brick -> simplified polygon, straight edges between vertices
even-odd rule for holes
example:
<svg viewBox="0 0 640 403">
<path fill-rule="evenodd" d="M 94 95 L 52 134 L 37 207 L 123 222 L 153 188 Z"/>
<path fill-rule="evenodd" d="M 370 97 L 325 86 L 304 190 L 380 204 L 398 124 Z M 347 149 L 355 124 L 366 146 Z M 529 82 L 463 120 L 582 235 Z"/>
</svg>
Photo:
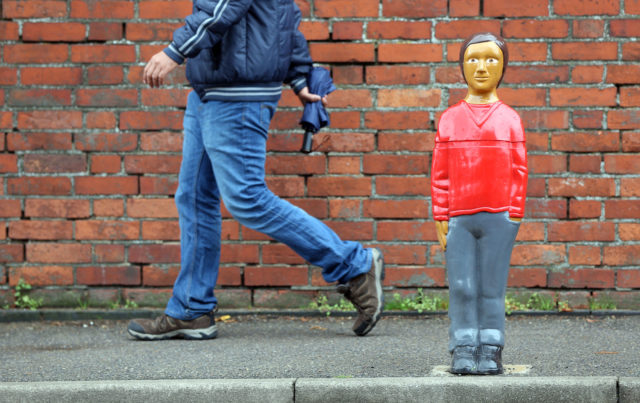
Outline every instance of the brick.
<svg viewBox="0 0 640 403">
<path fill-rule="evenodd" d="M 625 1 L 625 13 L 628 14 L 633 14 L 637 15 L 640 14 L 640 1 L 636 0 L 628 0 L 630 1 Z"/>
<path fill-rule="evenodd" d="M 95 217 L 119 217 L 123 216 L 124 212 L 124 203 L 122 199 L 95 199 L 94 202 L 94 209 L 93 209 Z"/>
<path fill-rule="evenodd" d="M 529 155 L 528 158 L 529 174 L 548 174 L 565 172 L 567 168 L 567 157 L 564 155 Z"/>
<path fill-rule="evenodd" d="M 182 133 L 170 132 L 153 132 L 149 133 L 141 133 L 140 138 L 140 146 L 143 151 L 155 151 L 178 152 L 182 151 Z"/>
<path fill-rule="evenodd" d="M 0 21 L 0 40 L 7 41 L 15 41 L 19 40 L 19 26 L 16 22 L 6 21 Z"/>
<path fill-rule="evenodd" d="M 92 155 L 91 158 L 91 173 L 117 173 L 121 171 L 121 158 L 117 155 Z"/>
<path fill-rule="evenodd" d="M 566 269 L 560 272 L 549 272 L 549 287 L 558 288 L 613 288 L 615 281 L 615 271 L 608 269 Z"/>
<path fill-rule="evenodd" d="M 22 212 L 21 204 L 20 200 L 6 200 L 0 199 L 0 217 L 9 218 L 20 217 Z"/>
<path fill-rule="evenodd" d="M 332 94 L 329 100 L 329 105 L 333 108 L 367 108 L 372 106 L 372 100 L 371 91 L 367 90 L 353 89 L 340 89 Z"/>
<path fill-rule="evenodd" d="M 304 264 L 305 262 L 303 258 L 302 258 L 286 245 L 280 244 L 268 244 L 262 246 L 261 250 L 262 260 L 262 264 Z M 245 282 L 247 281 L 246 277 L 247 273 L 245 269 Z M 306 276 L 305 278 L 304 284 L 306 284 Z"/>
<path fill-rule="evenodd" d="M 363 83 L 363 70 L 364 70 L 362 66 L 349 66 L 332 66 L 332 74 L 333 80 L 336 85 L 349 84 L 354 84 L 354 85 Z"/>
<path fill-rule="evenodd" d="M 48 150 L 70 150 L 72 147 L 72 138 L 70 133 L 35 133 L 31 132 L 27 133 L 21 132 L 13 132 L 7 134 L 7 149 L 11 151 L 25 151 Z"/>
<path fill-rule="evenodd" d="M 480 16 L 480 0 L 449 0 L 449 17 L 465 17 Z"/>
<path fill-rule="evenodd" d="M 63 0 L 59 1 L 53 0 L 3 0 L 2 5 L 2 14 L 3 18 L 11 19 L 14 18 L 61 18 L 67 16 L 67 2 Z"/>
<path fill-rule="evenodd" d="M 172 244 L 165 243 L 161 244 L 138 244 L 129 246 L 129 262 L 134 263 L 175 263 L 180 261 L 180 248 L 179 244 Z"/>
<path fill-rule="evenodd" d="M 136 149 L 138 141 L 138 135 L 131 133 L 79 133 L 75 135 L 75 144 L 77 149 L 83 151 L 119 152 L 132 151 Z"/>
<path fill-rule="evenodd" d="M 403 132 L 380 132 L 378 136 L 378 149 L 381 151 L 399 151 L 410 150 L 414 152 L 429 152 L 433 150 L 434 145 L 435 133 L 431 132 L 415 132 L 411 133 Z"/>
<path fill-rule="evenodd" d="M 589 152 L 618 151 L 620 144 L 619 136 L 618 132 L 608 131 L 599 131 L 597 132 L 581 132 L 559 133 L 552 135 L 551 146 L 553 150 L 571 152 Z"/>
<path fill-rule="evenodd" d="M 385 263 L 391 265 L 425 265 L 427 261 L 426 257 L 427 251 L 426 246 L 418 245 L 375 245 L 384 253 Z"/>
<path fill-rule="evenodd" d="M 437 240 L 435 225 L 432 221 L 424 222 L 416 220 L 403 221 L 401 220 L 395 220 L 391 221 L 381 221 L 377 222 L 377 241 L 391 241 L 395 242 L 402 241 L 433 241 Z"/>
<path fill-rule="evenodd" d="M 600 61 L 605 60 L 617 60 L 617 43 L 613 42 L 568 42 L 566 43 L 554 43 L 551 45 L 552 53 L 552 58 L 555 60 L 596 60 Z"/>
<path fill-rule="evenodd" d="M 0 173 L 13 173 L 18 172 L 17 159 L 17 155 L 13 154 L 0 154 Z"/>
<path fill-rule="evenodd" d="M 532 198 L 528 198 L 526 202 L 526 216 L 534 218 L 554 218 L 559 219 L 566 218 L 567 214 L 566 200 L 540 199 Z"/>
<path fill-rule="evenodd" d="M 617 89 L 614 87 L 593 89 L 589 88 L 550 88 L 550 106 L 616 106 Z"/>
<path fill-rule="evenodd" d="M 640 173 L 640 165 L 638 165 L 637 155 L 631 154 L 606 154 L 604 159 L 605 165 L 605 172 L 611 173 L 624 174 L 635 174 Z"/>
<path fill-rule="evenodd" d="M 120 130 L 164 130 L 168 129 L 177 130 L 182 130 L 183 112 L 179 111 L 164 111 L 160 112 L 152 111 L 129 111 L 120 113 Z"/>
<path fill-rule="evenodd" d="M 545 237 L 545 227 L 544 223 L 540 222 L 530 222 L 526 221 L 520 225 L 520 229 L 516 238 L 516 242 L 537 241 L 544 241 Z"/>
<path fill-rule="evenodd" d="M 173 36 L 173 32 L 181 26 L 181 23 L 174 23 L 159 22 L 155 23 L 126 23 L 126 39 L 130 41 L 171 41 Z M 312 40 L 312 38 L 307 38 L 308 40 Z"/>
<path fill-rule="evenodd" d="M 89 41 L 114 41 L 121 40 L 124 34 L 123 29 L 123 24 L 114 22 L 93 22 L 89 24 L 89 33 L 88 37 Z"/>
<path fill-rule="evenodd" d="M 601 38 L 604 34 L 605 20 L 598 20 L 586 19 L 584 20 L 573 20 L 573 36 L 576 38 Z"/>
<path fill-rule="evenodd" d="M 69 178 L 59 177 L 22 177 L 20 178 L 9 178 L 7 181 L 7 190 L 8 194 L 33 195 L 69 195 L 71 190 L 71 183 Z"/>
<path fill-rule="evenodd" d="M 564 38 L 568 35 L 569 29 L 568 21 L 559 19 L 553 20 L 547 20 L 541 21 L 529 19 L 518 19 L 516 20 L 506 20 L 503 22 L 502 35 L 506 38 L 516 38 L 520 39 L 527 38 Z"/>
<path fill-rule="evenodd" d="M 304 195 L 304 180 L 302 177 L 270 176 L 265 178 L 267 186 L 273 193 L 282 198 L 291 197 L 300 197 Z"/>
<path fill-rule="evenodd" d="M 94 246 L 94 259 L 96 263 L 120 263 L 124 262 L 125 253 L 125 249 L 124 245 L 110 244 L 98 244 Z"/>
<path fill-rule="evenodd" d="M 603 263 L 606 265 L 617 266 L 636 266 L 640 264 L 640 245 L 622 245 L 618 246 L 604 246 L 604 259 Z"/>
<path fill-rule="evenodd" d="M 172 240 L 176 241 L 180 240 L 180 229 L 177 221 L 146 221 L 142 221 L 142 238 L 146 240 Z"/>
<path fill-rule="evenodd" d="M 573 115 L 573 124 L 575 128 L 580 129 L 599 129 L 604 127 L 603 123 L 603 119 L 604 115 L 602 111 L 584 110 L 580 111 L 578 110 L 574 110 Z"/>
<path fill-rule="evenodd" d="M 375 129 L 392 129 L 396 130 L 403 129 L 420 129 L 424 128 L 426 122 L 430 122 L 430 115 L 428 112 L 418 111 L 413 112 L 365 112 L 365 123 L 368 128 Z"/>
<path fill-rule="evenodd" d="M 547 271 L 543 268 L 526 268 L 522 269 L 510 268 L 508 275 L 508 280 L 507 287 L 525 287 L 529 288 L 540 287 L 547 287 Z"/>
<path fill-rule="evenodd" d="M 325 18 L 330 18 L 337 17 L 341 18 L 356 17 L 378 17 L 378 0 L 356 0 L 352 1 L 346 0 L 315 0 L 314 3 L 315 13 L 316 17 Z"/>
<path fill-rule="evenodd" d="M 332 27 L 332 31 L 331 38 L 334 40 L 360 40 L 363 36 L 363 22 L 345 21 L 338 21 L 333 23 Z"/>
<path fill-rule="evenodd" d="M 301 175 L 320 174 L 325 173 L 326 159 L 324 156 L 289 156 L 283 155 L 281 156 L 272 156 L 267 159 L 265 166 L 265 170 L 266 174 L 297 174 Z"/>
<path fill-rule="evenodd" d="M 548 8 L 549 6 L 548 0 L 535 0 L 531 1 L 521 0 L 510 1 L 504 0 L 485 0 L 483 4 L 484 10 L 484 16 L 491 17 L 525 17 L 548 16 L 549 14 Z"/>
<path fill-rule="evenodd" d="M 616 19 L 610 21 L 610 34 L 617 37 L 636 37 L 640 36 L 640 26 L 638 26 L 636 19 Z"/>
<path fill-rule="evenodd" d="M 142 218 L 178 218 L 177 208 L 173 199 L 141 199 L 133 198 L 127 200 L 127 213 L 129 217 Z"/>
<path fill-rule="evenodd" d="M 635 197 L 640 196 L 640 178 L 620 178 L 620 197 Z"/>
<path fill-rule="evenodd" d="M 441 98 L 441 93 L 440 89 L 421 90 L 422 89 L 380 89 L 378 92 L 378 107 L 385 107 L 397 108 L 408 107 L 436 107 L 440 106 Z"/>
<path fill-rule="evenodd" d="M 417 0 L 383 0 L 382 3 L 383 10 L 382 15 L 387 17 L 425 18 L 446 16 L 447 12 L 447 0 L 436 0 L 428 2 Z"/>
<path fill-rule="evenodd" d="M 443 52 L 442 45 L 436 44 L 421 44 L 385 43 L 381 43 L 378 47 L 378 61 L 385 63 L 406 63 L 429 62 L 438 62 L 442 61 L 442 54 Z"/>
<path fill-rule="evenodd" d="M 375 66 L 366 66 L 366 80 L 367 84 L 387 85 L 393 85 L 397 84 L 406 85 L 413 85 L 428 84 L 430 81 L 430 70 L 428 67 L 416 66 L 390 65 L 379 65 Z"/>
<path fill-rule="evenodd" d="M 86 112 L 86 127 L 93 129 L 115 129 L 117 124 L 115 113 L 107 111 L 95 111 L 91 112 Z"/>
<path fill-rule="evenodd" d="M 627 152 L 640 151 L 640 132 L 630 132 L 626 131 L 622 133 L 622 151 Z"/>
<path fill-rule="evenodd" d="M 435 75 L 436 79 L 436 82 L 441 83 L 445 83 L 454 84 L 456 83 L 461 84 L 465 83 L 464 79 L 459 67 L 455 66 L 456 67 L 437 67 Z"/>
<path fill-rule="evenodd" d="M 9 129 L 13 127 L 14 126 L 13 121 L 13 116 L 12 112 L 0 112 L 0 129 Z M 0 91 L 0 96 L 4 95 L 2 91 Z"/>
<path fill-rule="evenodd" d="M 640 64 L 638 65 L 608 65 L 607 70 L 606 83 L 622 84 L 636 84 L 640 83 L 640 79 L 637 74 L 640 74 Z"/>
<path fill-rule="evenodd" d="M 348 62 L 373 62 L 375 57 L 375 50 L 373 44 L 357 43 L 310 43 L 310 50 L 311 56 L 315 62 L 347 63 Z"/>
<path fill-rule="evenodd" d="M 13 106 L 39 106 L 43 107 L 54 106 L 69 106 L 71 103 L 71 91 L 66 89 L 12 89 L 9 95 L 7 104 Z"/>
<path fill-rule="evenodd" d="M 82 127 L 82 111 L 42 110 L 37 111 L 21 112 L 18 113 L 18 129 L 46 129 L 67 130 Z"/>
<path fill-rule="evenodd" d="M 16 84 L 17 82 L 17 71 L 19 71 L 15 68 L 4 67 L 0 67 L 0 85 L 12 86 Z"/>
<path fill-rule="evenodd" d="M 622 60 L 626 61 L 628 60 L 635 61 L 639 59 L 640 53 L 640 43 L 634 42 L 622 43 Z"/>
<path fill-rule="evenodd" d="M 371 133 L 362 133 L 351 132 L 347 133 L 337 133 L 314 135 L 314 150 L 322 152 L 369 152 L 374 150 L 375 144 L 375 135 Z M 295 151 L 299 151 L 301 140 L 300 141 Z"/>
<path fill-rule="evenodd" d="M 357 218 L 361 217 L 361 200 L 343 199 L 330 199 L 329 202 L 330 217 L 337 218 Z"/>
<path fill-rule="evenodd" d="M 22 220 L 20 221 L 13 221 L 9 223 L 9 238 L 16 239 L 39 240 L 47 240 L 70 239 L 73 237 L 73 232 L 72 223 L 69 221 L 60 221 Z"/>
<path fill-rule="evenodd" d="M 111 194 L 115 195 L 126 194 L 134 194 L 138 193 L 138 182 L 136 177 L 127 176 L 113 177 L 79 177 L 75 178 L 75 192 L 79 195 L 104 195 Z"/>
<path fill-rule="evenodd" d="M 66 23 L 43 23 L 39 22 L 35 23 L 25 22 L 23 26 L 22 38 L 24 42 L 79 42 L 84 40 L 86 35 L 86 28 L 84 24 L 80 23 L 64 22 Z"/>
<path fill-rule="evenodd" d="M 559 15 L 583 16 L 594 15 L 616 15 L 620 12 L 619 1 L 615 0 L 556 0 L 553 2 L 554 12 Z"/>
<path fill-rule="evenodd" d="M 76 229 L 75 238 L 79 240 L 130 240 L 139 239 L 140 235 L 139 222 L 106 220 L 84 220 L 82 221 L 77 221 L 75 227 Z"/>
<path fill-rule="evenodd" d="M 569 265 L 600 265 L 602 261 L 601 248 L 597 246 L 577 245 L 579 246 L 571 246 L 569 249 Z"/>
<path fill-rule="evenodd" d="M 529 177 L 528 181 L 527 190 L 527 197 L 544 197 L 546 194 L 546 186 L 544 178 L 535 178 Z"/>
<path fill-rule="evenodd" d="M 0 244 L 0 262 L 7 263 L 19 263 L 24 261 L 24 246 L 21 244 Z"/>
<path fill-rule="evenodd" d="M 500 22 L 497 20 L 458 20 L 456 21 L 439 21 L 435 27 L 435 37 L 439 39 L 465 39 L 471 35 L 478 32 L 500 32 Z"/>
<path fill-rule="evenodd" d="M 368 241 L 373 239 L 373 222 L 357 222 L 335 221 L 326 221 L 325 224 L 331 228 L 342 239 L 348 239 L 354 241 Z"/>
<path fill-rule="evenodd" d="M 147 195 L 155 194 L 166 195 L 172 195 L 176 192 L 178 184 L 178 179 L 174 177 L 140 177 L 140 194 Z"/>
<path fill-rule="evenodd" d="M 186 107 L 188 94 L 192 90 L 180 89 L 143 89 L 141 93 L 142 95 L 142 104 L 152 106 L 163 106 Z"/>
<path fill-rule="evenodd" d="M 23 168 L 24 172 L 50 173 L 65 172 L 81 172 L 85 171 L 87 166 L 85 156 L 76 154 L 28 154 L 23 157 Z"/>
<path fill-rule="evenodd" d="M 90 64 L 99 63 L 131 63 L 136 62 L 135 47 L 130 45 L 101 45 L 71 45 L 71 61 L 75 63 L 86 63 Z"/>
<path fill-rule="evenodd" d="M 39 64 L 62 63 L 68 61 L 68 45 L 64 44 L 16 44 L 14 45 L 4 45 L 4 62 L 11 64 Z"/>
<path fill-rule="evenodd" d="M 33 286 L 50 286 L 54 285 L 58 286 L 71 285 L 73 284 L 73 268 L 70 266 L 25 266 L 21 267 L 14 267 L 9 270 L 9 282 L 10 286 L 16 286 L 20 279 Z"/>
<path fill-rule="evenodd" d="M 26 245 L 26 252 L 27 260 L 32 263 L 87 263 L 91 261 L 91 245 L 85 244 L 77 244 L 55 243 L 30 243 Z"/>
<path fill-rule="evenodd" d="M 600 83 L 602 82 L 604 73 L 604 66 L 575 66 L 572 71 L 571 78 L 573 82 L 579 84 Z M 574 88 L 570 89 L 574 91 Z"/>
<path fill-rule="evenodd" d="M 371 39 L 429 39 L 431 36 L 431 22 L 401 21 L 370 21 L 367 26 L 367 37 Z"/>
<path fill-rule="evenodd" d="M 567 129 L 569 126 L 569 115 L 566 111 L 556 110 L 522 110 L 524 111 L 519 111 L 525 130 L 563 129 Z"/>
<path fill-rule="evenodd" d="M 617 277 L 616 286 L 622 288 L 640 288 L 640 270 L 635 270 L 628 269 L 624 270 L 617 270 Z"/>
<path fill-rule="evenodd" d="M 528 88 L 500 88 L 498 91 L 499 98 L 504 102 L 512 107 L 531 106 L 546 106 L 546 89 Z"/>
<path fill-rule="evenodd" d="M 89 216 L 90 212 L 89 200 L 59 199 L 27 199 L 25 202 L 25 217 L 59 218 L 66 218 L 70 219 L 77 218 L 85 218 Z"/>
<path fill-rule="evenodd" d="M 129 286 L 140 285 L 141 281 L 141 268 L 134 266 L 101 266 L 97 267 L 78 267 L 76 270 L 76 280 L 78 284 L 91 285 L 127 285 Z"/>
<path fill-rule="evenodd" d="M 391 176 L 387 177 L 376 177 L 376 195 L 411 196 L 413 195 L 430 196 L 430 183 L 429 178 L 421 177 L 404 177 Z"/>
<path fill-rule="evenodd" d="M 608 241 L 610 242 L 615 240 L 615 224 L 611 222 L 604 222 L 606 223 L 596 222 L 581 221 L 579 222 L 552 222 L 548 224 L 548 241 L 553 242 L 593 241 Z"/>
<path fill-rule="evenodd" d="M 91 0 L 71 0 L 70 15 L 71 18 L 89 19 L 122 19 L 126 20 L 133 19 L 134 15 L 134 4 L 128 1 L 106 0 L 97 1 Z"/>
<path fill-rule="evenodd" d="M 298 309 L 302 307 L 308 307 L 311 302 L 317 297 L 317 292 L 315 291 L 268 290 L 256 289 L 253 294 L 253 306 L 259 308 L 286 309 Z"/>
<path fill-rule="evenodd" d="M 636 129 L 640 129 L 640 113 L 636 110 L 609 110 L 607 114 L 607 124 L 609 129 L 617 130 Z"/>
<path fill-rule="evenodd" d="M 613 196 L 615 195 L 615 183 L 613 179 L 605 178 L 549 178 L 549 196 L 556 196 L 574 197 L 585 196 L 598 196 L 602 197 Z"/>
<path fill-rule="evenodd" d="M 142 267 L 142 286 L 172 286 L 180 271 L 180 266 L 171 266 L 167 267 L 163 266 L 147 265 Z M 219 271 L 223 271 L 221 267 Z"/>
<path fill-rule="evenodd" d="M 192 13 L 192 2 L 187 0 L 162 1 L 158 0 L 143 0 L 139 2 L 139 17 L 143 19 L 183 19 Z"/>
<path fill-rule="evenodd" d="M 77 67 L 23 67 L 20 69 L 21 83 L 24 85 L 78 85 L 82 83 L 82 69 Z"/>
<path fill-rule="evenodd" d="M 365 155 L 363 158 L 363 173 L 368 174 L 424 174 L 428 172 L 429 168 L 428 160 L 422 156 L 402 155 L 377 155 Z"/>
<path fill-rule="evenodd" d="M 120 66 L 93 66 L 87 68 L 87 83 L 90 85 L 110 85 L 119 84 L 123 82 L 124 78 L 123 68 Z"/>
<path fill-rule="evenodd" d="M 570 155 L 569 162 L 569 170 L 573 172 L 584 173 L 600 173 L 601 159 L 600 155 L 583 155 L 578 154 L 574 155 Z"/>
<path fill-rule="evenodd" d="M 380 218 L 429 218 L 429 205 L 423 200 L 393 200 L 371 199 L 363 200 L 363 213 L 365 217 Z"/>
<path fill-rule="evenodd" d="M 608 219 L 615 219 L 636 218 L 640 216 L 640 200 L 606 200 L 605 203 L 605 217 Z"/>
<path fill-rule="evenodd" d="M 514 248 L 512 253 L 511 264 L 519 266 L 552 265 L 566 262 L 565 261 L 566 255 L 565 247 L 560 245 L 539 245 L 532 244 L 528 245 L 516 245 Z"/>
<path fill-rule="evenodd" d="M 577 218 L 600 218 L 601 214 L 602 208 L 601 202 L 597 201 L 583 200 L 578 200 L 572 199 L 570 202 L 570 218 L 574 219 Z"/>
<path fill-rule="evenodd" d="M 333 174 L 358 174 L 360 171 L 360 157 L 350 156 L 330 156 L 328 160 L 328 173 Z"/>
<path fill-rule="evenodd" d="M 444 269 L 440 268 L 416 268 L 394 267 L 386 269 L 386 276 L 384 281 L 384 285 L 398 287 L 444 287 L 446 283 L 446 274 Z"/>
<path fill-rule="evenodd" d="M 125 171 L 129 173 L 162 174 L 178 174 L 182 158 L 180 155 L 129 155 L 124 158 Z"/>
<path fill-rule="evenodd" d="M 299 27 L 299 29 L 308 41 L 328 40 L 330 35 L 329 32 L 329 26 L 328 22 L 322 21 L 302 21 Z M 168 40 L 172 38 L 170 35 L 167 39 Z"/>
<path fill-rule="evenodd" d="M 252 244 L 223 244 L 221 250 L 221 263 L 238 263 L 255 264 L 259 263 L 259 250 L 258 245 Z"/>
<path fill-rule="evenodd" d="M 640 87 L 620 87 L 620 106 L 625 107 L 635 107 L 640 106 Z"/>
<path fill-rule="evenodd" d="M 308 179 L 307 190 L 309 196 L 369 196 L 371 193 L 371 181 L 369 178 L 347 177 L 339 176 L 333 177 L 313 176 Z"/>
<path fill-rule="evenodd" d="M 111 88 L 107 89 L 79 89 L 76 93 L 76 103 L 78 106 L 101 107 L 132 107 L 138 105 L 138 94 L 136 90 L 132 89 L 116 89 Z"/>
</svg>

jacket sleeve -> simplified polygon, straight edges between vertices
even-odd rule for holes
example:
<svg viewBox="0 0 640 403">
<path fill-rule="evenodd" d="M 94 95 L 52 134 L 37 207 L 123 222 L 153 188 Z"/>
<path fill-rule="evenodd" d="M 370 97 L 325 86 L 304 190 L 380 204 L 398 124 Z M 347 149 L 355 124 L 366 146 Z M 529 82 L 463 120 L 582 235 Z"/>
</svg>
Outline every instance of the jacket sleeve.
<svg viewBox="0 0 640 403">
<path fill-rule="evenodd" d="M 434 148 L 431 175 L 431 187 L 432 211 L 434 220 L 439 221 L 448 221 L 449 217 L 448 195 L 449 189 L 448 156 L 447 142 L 439 142 L 439 133 L 436 137 L 436 143 Z"/>
<path fill-rule="evenodd" d="M 284 80 L 284 82 L 290 85 L 296 94 L 305 87 L 307 86 L 307 82 L 306 77 L 312 67 L 313 62 L 310 55 L 306 39 L 303 34 L 299 30 L 299 26 L 301 19 L 301 13 L 299 8 L 294 2 L 295 23 L 295 27 L 290 67 Z"/>
<path fill-rule="evenodd" d="M 511 169 L 512 173 L 510 195 L 510 204 L 509 213 L 510 217 L 514 217 L 523 218 L 524 212 L 528 177 L 527 156 L 525 141 L 524 130 L 520 121 L 520 127 L 516 130 L 516 134 L 514 135 L 511 149 L 512 157 L 512 165 Z"/>
<path fill-rule="evenodd" d="M 185 25 L 177 29 L 173 35 L 173 41 L 164 51 L 170 58 L 180 64 L 187 58 L 191 58 L 197 55 L 201 50 L 213 47 L 230 27 L 239 21 L 247 12 L 253 0 L 195 0 L 196 7 L 195 12 L 186 18 Z"/>
</svg>

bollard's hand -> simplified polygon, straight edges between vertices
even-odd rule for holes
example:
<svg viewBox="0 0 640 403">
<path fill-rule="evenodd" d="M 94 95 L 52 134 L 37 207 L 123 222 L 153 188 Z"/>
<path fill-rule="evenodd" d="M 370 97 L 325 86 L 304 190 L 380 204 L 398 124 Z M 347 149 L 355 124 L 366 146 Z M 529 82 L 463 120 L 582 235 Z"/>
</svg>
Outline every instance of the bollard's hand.
<svg viewBox="0 0 640 403">
<path fill-rule="evenodd" d="M 438 240 L 444 252 L 446 249 L 447 239 L 446 239 L 448 232 L 448 221 L 435 221 L 436 228 Z"/>
</svg>

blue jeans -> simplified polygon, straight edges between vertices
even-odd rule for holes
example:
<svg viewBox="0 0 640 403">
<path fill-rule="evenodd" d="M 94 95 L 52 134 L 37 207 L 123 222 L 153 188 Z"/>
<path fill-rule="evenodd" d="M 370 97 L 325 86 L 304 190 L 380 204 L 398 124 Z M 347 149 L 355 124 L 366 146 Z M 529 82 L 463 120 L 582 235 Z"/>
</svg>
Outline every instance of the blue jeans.
<svg viewBox="0 0 640 403">
<path fill-rule="evenodd" d="M 174 285 L 173 294 L 165 311 L 168 316 L 183 320 L 190 320 L 214 309 L 217 303 L 214 292 L 219 269 L 221 242 L 221 224 L 220 201 L 224 201 L 226 207 L 236 220 L 244 226 L 263 233 L 287 245 L 307 261 L 322 268 L 326 282 L 345 282 L 371 269 L 371 253 L 356 242 L 342 240 L 327 226 L 301 209 L 279 198 L 268 189 L 265 182 L 266 143 L 269 125 L 277 106 L 277 102 L 251 102 L 201 101 L 195 92 L 190 92 L 184 120 L 183 157 L 175 200 L 178 210 L 181 235 L 181 269 Z"/>
</svg>

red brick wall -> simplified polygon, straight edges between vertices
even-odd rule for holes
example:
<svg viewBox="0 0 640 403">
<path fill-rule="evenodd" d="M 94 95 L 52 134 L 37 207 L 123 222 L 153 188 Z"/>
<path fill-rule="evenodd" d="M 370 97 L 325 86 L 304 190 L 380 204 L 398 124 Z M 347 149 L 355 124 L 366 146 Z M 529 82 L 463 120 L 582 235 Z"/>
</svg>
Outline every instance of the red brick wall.
<svg viewBox="0 0 640 403">
<path fill-rule="evenodd" d="M 383 248 L 388 266 L 387 286 L 409 293 L 419 287 L 442 292 L 446 284 L 443 258 L 430 217 L 429 167 L 436 120 L 441 112 L 466 94 L 456 62 L 461 39 L 483 29 L 501 33 L 510 44 L 511 64 L 498 94 L 521 113 L 528 135 L 530 178 L 527 211 L 513 255 L 510 285 L 516 291 L 539 290 L 569 300 L 574 307 L 584 307 L 591 296 L 607 294 L 622 306 L 640 307 L 640 161 L 636 154 L 640 149 L 640 0 L 298 0 L 305 18 L 302 27 L 316 62 L 330 67 L 339 90 L 331 96 L 331 128 L 315 136 L 316 154 L 300 155 L 301 132 L 296 125 L 301 113 L 296 97 L 286 91 L 272 125 L 267 168 L 269 186 L 278 194 L 326 222 L 342 236 Z M 0 292 L 6 300 L 20 277 L 35 286 L 47 305 L 105 304 L 118 299 L 133 299 L 142 304 L 164 304 L 178 269 L 179 249 L 176 213 L 172 198 L 180 162 L 181 123 L 187 92 L 182 68 L 170 77 L 169 86 L 158 90 L 146 89 L 140 82 L 144 62 L 168 42 L 172 32 L 190 10 L 190 1 L 132 0 L 2 0 L 0 83 L 0 173 Z M 290 249 L 240 225 L 225 214 L 219 296 L 225 306 L 302 306 L 325 287 L 318 269 L 306 265 Z"/>
</svg>

